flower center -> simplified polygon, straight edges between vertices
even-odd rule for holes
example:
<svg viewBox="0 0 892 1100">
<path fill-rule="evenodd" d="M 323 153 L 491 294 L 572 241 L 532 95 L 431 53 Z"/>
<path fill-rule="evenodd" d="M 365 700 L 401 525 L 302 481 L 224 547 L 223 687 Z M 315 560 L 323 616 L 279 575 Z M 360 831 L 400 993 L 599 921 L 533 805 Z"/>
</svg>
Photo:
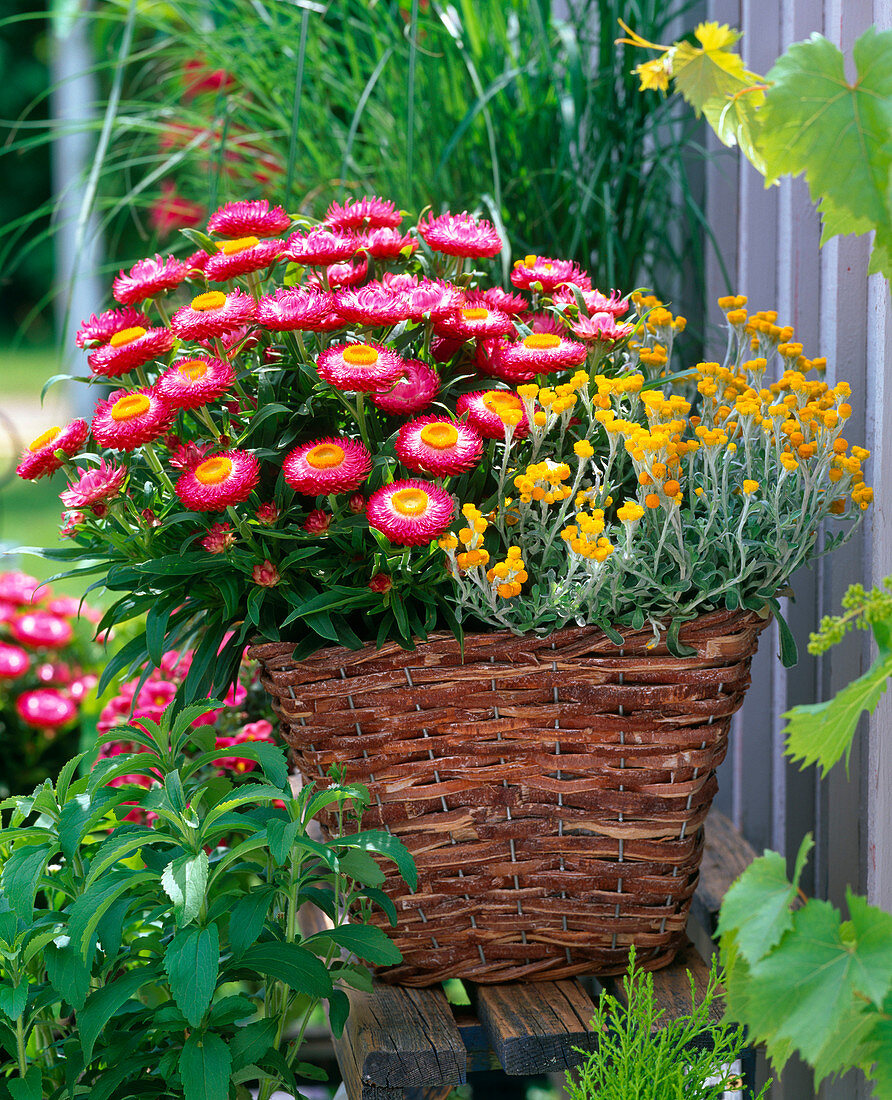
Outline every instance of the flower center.
<svg viewBox="0 0 892 1100">
<path fill-rule="evenodd" d="M 259 245 L 259 238 L 252 236 L 242 238 L 218 243 L 218 249 L 223 252 L 226 256 L 234 255 L 253 247 Z"/>
<path fill-rule="evenodd" d="M 464 320 L 470 321 L 485 320 L 489 314 L 489 310 L 482 307 L 475 307 L 462 309 L 461 313 Z"/>
<path fill-rule="evenodd" d="M 372 346 L 365 344 L 355 344 L 345 348 L 342 354 L 345 362 L 352 366 L 362 367 L 373 366 L 378 362 L 380 356 L 377 350 Z"/>
<path fill-rule="evenodd" d="M 428 507 L 429 497 L 425 491 L 417 488 L 406 488 L 393 493 L 390 500 L 393 507 L 401 516 L 416 517 L 422 515 Z"/>
<path fill-rule="evenodd" d="M 338 444 L 327 443 L 317 445 L 308 451 L 305 456 L 307 463 L 315 469 L 330 469 L 340 466 L 345 458 L 345 451 Z"/>
<path fill-rule="evenodd" d="M 523 339 L 523 343 L 525 347 L 531 350 L 542 350 L 551 349 L 559 346 L 561 341 L 559 336 L 549 333 L 533 333 Z"/>
<path fill-rule="evenodd" d="M 232 474 L 233 462 L 225 456 L 215 456 L 198 465 L 194 471 L 194 476 L 203 485 L 216 485 L 222 483 Z"/>
<path fill-rule="evenodd" d="M 36 452 L 45 448 L 57 438 L 61 431 L 60 427 L 55 426 L 46 430 L 35 439 L 30 445 L 29 450 L 32 452 Z"/>
<path fill-rule="evenodd" d="M 536 265 L 538 258 L 536 255 L 527 255 L 524 259 L 521 266 L 524 266 L 528 268 L 532 268 Z"/>
<path fill-rule="evenodd" d="M 514 394 L 502 391 L 489 391 L 482 399 L 485 407 L 490 411 L 501 417 L 506 413 L 515 411 L 519 409 L 521 405 L 520 400 Z"/>
<path fill-rule="evenodd" d="M 444 450 L 454 447 L 459 438 L 457 430 L 452 424 L 444 423 L 433 423 L 423 427 L 420 433 L 420 438 L 423 443 L 437 450 Z"/>
<path fill-rule="evenodd" d="M 208 367 L 206 363 L 200 360 L 187 360 L 178 365 L 178 373 L 187 379 L 192 382 L 196 381 L 201 378 L 207 373 Z"/>
<path fill-rule="evenodd" d="M 124 421 L 133 419 L 146 413 L 151 407 L 151 401 L 146 395 L 137 393 L 127 395 L 118 399 L 111 408 L 111 417 L 117 421 Z"/>
<path fill-rule="evenodd" d="M 199 295 L 192 300 L 191 305 L 191 309 L 201 312 L 220 309 L 226 304 L 226 296 L 223 292 L 217 291 L 211 291 Z"/>
<path fill-rule="evenodd" d="M 112 335 L 109 342 L 111 346 L 116 348 L 128 344 L 141 337 L 146 335 L 146 328 L 139 326 L 126 328 Z"/>
</svg>

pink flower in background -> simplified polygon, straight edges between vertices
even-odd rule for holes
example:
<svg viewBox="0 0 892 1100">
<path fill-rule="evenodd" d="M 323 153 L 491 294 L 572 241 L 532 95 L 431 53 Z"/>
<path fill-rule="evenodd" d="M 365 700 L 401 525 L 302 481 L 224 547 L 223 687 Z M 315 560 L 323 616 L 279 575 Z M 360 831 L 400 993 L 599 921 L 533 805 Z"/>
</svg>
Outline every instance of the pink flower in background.
<svg viewBox="0 0 892 1100">
<path fill-rule="evenodd" d="M 150 328 L 152 323 L 146 314 L 134 307 L 105 311 L 99 315 L 93 314 L 89 319 L 82 322 L 75 339 L 76 346 L 80 348 L 92 348 L 106 343 L 118 332 L 135 327 Z"/>
<path fill-rule="evenodd" d="M 208 222 L 208 233 L 235 238 L 248 236 L 265 237 L 275 236 L 285 231 L 290 227 L 291 221 L 284 209 L 279 206 L 271 208 L 268 201 L 262 200 L 242 201 L 227 203 L 212 214 Z"/>
<path fill-rule="evenodd" d="M 0 643 L 0 682 L 10 682 L 21 678 L 28 670 L 30 666 L 30 659 L 28 653 L 22 648 L 4 643 Z"/>
<path fill-rule="evenodd" d="M 357 200 L 349 200 L 343 204 L 334 202 L 329 205 L 325 219 L 327 224 L 342 230 L 350 230 L 384 228 L 395 228 L 399 226 L 403 217 L 393 202 L 376 196 L 368 196 Z"/>
<path fill-rule="evenodd" d="M 152 204 L 149 211 L 149 222 L 162 238 L 181 228 L 194 228 L 202 224 L 206 217 L 206 208 L 202 205 L 188 200 L 179 194 L 173 181 L 166 180 L 161 183 L 161 193 Z"/>
<path fill-rule="evenodd" d="M 70 484 L 68 489 L 60 493 L 60 500 L 69 508 L 81 508 L 102 501 L 108 501 L 118 496 L 127 477 L 127 468 L 107 461 L 103 458 L 96 469 L 87 470 L 76 467 L 81 479 L 75 484 Z"/>
<path fill-rule="evenodd" d="M 62 648 L 70 642 L 73 636 L 73 628 L 67 619 L 42 609 L 35 609 L 16 616 L 9 625 L 13 638 L 21 644 L 43 648 L 56 649 Z"/>
<path fill-rule="evenodd" d="M 26 604 L 32 602 L 39 587 L 39 581 L 34 577 L 25 573 L 15 571 L 0 574 L 0 600 L 15 604 Z"/>
<path fill-rule="evenodd" d="M 70 724 L 76 719 L 78 711 L 74 701 L 54 688 L 41 688 L 20 695 L 16 701 L 16 711 L 23 722 L 30 727 L 51 730 L 59 729 Z"/>
<path fill-rule="evenodd" d="M 158 255 L 140 260 L 126 273 L 122 270 L 113 282 L 113 295 L 116 300 L 126 305 L 133 305 L 146 299 L 154 297 L 164 291 L 174 289 L 184 281 L 189 271 L 186 264 L 172 256 L 162 257 Z"/>
<path fill-rule="evenodd" d="M 450 255 L 472 258 L 490 258 L 502 250 L 502 241 L 492 223 L 484 219 L 476 219 L 466 212 L 456 215 L 447 213 L 435 218 L 430 214 L 418 224 L 418 233 L 432 249 Z"/>
</svg>

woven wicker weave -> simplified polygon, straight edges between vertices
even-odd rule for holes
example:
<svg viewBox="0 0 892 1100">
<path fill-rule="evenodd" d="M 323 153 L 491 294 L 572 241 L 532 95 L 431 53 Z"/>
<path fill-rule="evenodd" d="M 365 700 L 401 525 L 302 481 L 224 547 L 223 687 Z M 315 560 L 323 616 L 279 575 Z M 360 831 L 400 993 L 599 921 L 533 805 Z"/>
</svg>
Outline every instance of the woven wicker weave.
<svg viewBox="0 0 892 1100">
<path fill-rule="evenodd" d="M 453 976 L 480 982 L 558 979 L 585 972 L 617 973 L 625 968 L 629 944 L 636 944 L 641 962 L 652 969 L 669 963 L 680 942 L 697 879 L 703 840 L 702 825 L 717 787 L 714 771 L 725 755 L 731 717 L 741 704 L 763 620 L 749 612 L 714 612 L 686 625 L 680 636 L 698 655 L 676 659 L 646 631 L 627 634 L 620 649 L 595 628 L 563 629 L 544 639 L 500 634 L 468 635 L 462 656 L 452 636 L 436 636 L 409 653 L 392 644 L 355 651 L 331 647 L 295 664 L 290 644 L 266 643 L 252 648 L 303 777 L 323 783 L 332 763 L 345 769 L 345 779 L 367 783 L 373 798 L 362 827 L 384 827 L 403 840 L 415 857 L 420 876 L 416 893 L 392 873 L 384 886 L 399 911 L 398 930 L 381 921 L 403 953 L 404 962 L 382 976 L 409 985 L 428 985 Z"/>
</svg>

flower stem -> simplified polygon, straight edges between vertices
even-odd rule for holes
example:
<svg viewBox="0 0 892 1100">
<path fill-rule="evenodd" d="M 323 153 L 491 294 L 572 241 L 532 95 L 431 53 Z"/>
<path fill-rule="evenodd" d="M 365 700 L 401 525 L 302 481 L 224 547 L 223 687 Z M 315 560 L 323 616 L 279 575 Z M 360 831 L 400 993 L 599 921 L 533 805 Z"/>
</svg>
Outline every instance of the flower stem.
<svg viewBox="0 0 892 1100">
<path fill-rule="evenodd" d="M 174 496 L 176 495 L 174 486 L 168 475 L 164 470 L 154 450 L 153 446 L 149 443 L 142 444 L 142 450 L 148 464 L 161 481 L 165 488 Z"/>
</svg>

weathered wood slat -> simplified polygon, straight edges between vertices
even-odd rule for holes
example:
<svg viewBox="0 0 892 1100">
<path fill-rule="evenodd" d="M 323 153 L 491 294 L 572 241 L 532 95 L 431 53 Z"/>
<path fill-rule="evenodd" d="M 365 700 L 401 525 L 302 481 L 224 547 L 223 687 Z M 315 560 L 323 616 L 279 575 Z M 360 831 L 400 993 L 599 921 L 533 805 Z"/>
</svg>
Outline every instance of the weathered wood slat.
<svg viewBox="0 0 892 1100">
<path fill-rule="evenodd" d="M 573 1048 L 594 1049 L 598 1042 L 589 1025 L 593 1012 L 593 1002 L 576 981 L 566 980 L 557 982 L 513 983 L 476 987 L 476 1005 L 478 1017 L 505 1072 L 510 1075 L 534 1074 L 553 1069 L 569 1068 L 579 1063 L 580 1057 Z"/>
<path fill-rule="evenodd" d="M 453 1015 L 467 1053 L 467 1073 L 500 1069 L 500 1063 L 490 1045 L 488 1034 L 473 1009 L 465 1006 L 452 1006 Z"/>
<path fill-rule="evenodd" d="M 691 909 L 692 916 L 700 923 L 710 936 L 714 933 L 722 900 L 732 883 L 757 856 L 756 851 L 734 827 L 730 819 L 713 808 L 706 819 L 705 828 L 705 842 L 698 883 Z"/>
</svg>

